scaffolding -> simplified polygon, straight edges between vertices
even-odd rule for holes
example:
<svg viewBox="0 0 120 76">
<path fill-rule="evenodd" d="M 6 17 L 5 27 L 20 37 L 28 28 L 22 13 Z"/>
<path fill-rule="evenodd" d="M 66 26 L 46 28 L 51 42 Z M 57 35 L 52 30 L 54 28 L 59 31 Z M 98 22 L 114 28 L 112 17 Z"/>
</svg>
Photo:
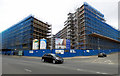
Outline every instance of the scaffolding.
<svg viewBox="0 0 120 76">
<path fill-rule="evenodd" d="M 51 34 L 51 25 L 48 24 L 41 21 L 37 19 L 32 16 L 30 16 L 26 18 L 21 21 L 8 29 L 2 32 L 2 47 L 5 49 L 24 50 L 32 50 L 32 43 L 33 39 L 39 39 L 46 38 L 48 40 L 47 45 L 49 50 L 50 43 L 49 42 L 49 38 L 46 37 L 49 37 Z M 49 32 L 49 36 L 48 34 Z"/>
<path fill-rule="evenodd" d="M 69 38 L 71 41 L 71 49 L 85 49 L 83 50 L 90 49 L 94 50 L 103 49 L 119 49 L 120 43 L 119 44 L 120 40 L 119 31 L 115 29 L 109 25 L 105 22 L 106 20 L 104 19 L 104 15 L 100 12 L 91 6 L 87 3 L 85 2 L 79 9 L 78 7 L 75 13 L 70 13 L 68 14 L 68 18 L 65 22 L 65 27 L 55 35 L 61 39 L 61 35 L 67 34 L 67 36 L 66 37 L 62 37 L 62 38 Z M 70 30 L 73 32 L 64 32 L 64 28 L 66 28 L 70 28 L 68 29 L 67 30 L 67 31 Z"/>
</svg>

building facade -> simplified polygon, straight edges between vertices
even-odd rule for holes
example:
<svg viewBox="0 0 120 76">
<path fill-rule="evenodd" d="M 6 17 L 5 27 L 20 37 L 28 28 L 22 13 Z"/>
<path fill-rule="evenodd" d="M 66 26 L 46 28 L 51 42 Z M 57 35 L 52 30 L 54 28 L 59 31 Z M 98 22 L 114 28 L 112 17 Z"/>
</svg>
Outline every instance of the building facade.
<svg viewBox="0 0 120 76">
<path fill-rule="evenodd" d="M 85 1 L 84 4 L 73 13 L 69 13 L 68 15 L 68 19 L 65 22 L 65 27 L 60 31 L 56 34 L 56 37 L 61 38 L 66 38 L 71 40 L 71 49 L 99 49 L 99 50 L 102 49 L 116 49 L 120 48 L 120 44 L 119 31 L 115 29 L 106 23 L 106 20 L 104 19 L 104 15 L 94 8 L 87 3 Z M 64 32 L 64 29 L 67 28 L 66 32 Z M 63 36 L 65 37 L 61 37 L 61 35 Z"/>
<path fill-rule="evenodd" d="M 50 25 L 47 23 L 45 23 L 39 20 L 33 16 L 29 16 L 27 17 L 23 20 L 16 24 L 6 30 L 2 32 L 2 49 L 6 49 L 19 50 L 32 50 L 32 42 L 34 39 L 38 39 L 39 40 L 45 38 L 43 39 L 47 39 L 47 49 L 50 49 L 50 46 L 51 42 L 50 44 L 51 29 L 51 25 Z"/>
</svg>

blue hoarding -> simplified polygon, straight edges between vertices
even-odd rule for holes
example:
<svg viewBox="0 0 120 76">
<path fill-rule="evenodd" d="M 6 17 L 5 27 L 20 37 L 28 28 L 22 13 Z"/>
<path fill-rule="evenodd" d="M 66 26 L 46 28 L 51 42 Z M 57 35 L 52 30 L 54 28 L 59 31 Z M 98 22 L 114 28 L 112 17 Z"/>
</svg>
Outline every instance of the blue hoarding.
<svg viewBox="0 0 120 76">
<path fill-rule="evenodd" d="M 40 49 L 46 49 L 47 43 L 46 44 L 46 39 L 40 39 Z"/>
<path fill-rule="evenodd" d="M 66 49 L 70 49 L 70 40 L 66 39 Z"/>
<path fill-rule="evenodd" d="M 55 41 L 55 49 L 70 49 L 70 40 L 66 39 L 64 39 L 56 38 Z"/>
</svg>

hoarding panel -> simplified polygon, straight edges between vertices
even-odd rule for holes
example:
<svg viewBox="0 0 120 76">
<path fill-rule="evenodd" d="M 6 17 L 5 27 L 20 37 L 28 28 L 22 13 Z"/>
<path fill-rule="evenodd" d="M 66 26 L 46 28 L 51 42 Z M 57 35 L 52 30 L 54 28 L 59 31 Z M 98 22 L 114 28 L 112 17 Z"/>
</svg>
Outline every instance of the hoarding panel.
<svg viewBox="0 0 120 76">
<path fill-rule="evenodd" d="M 55 49 L 70 49 L 70 40 L 66 39 L 55 38 Z"/>
<path fill-rule="evenodd" d="M 70 49 L 70 40 L 66 39 L 66 49 Z"/>
<path fill-rule="evenodd" d="M 40 39 L 40 49 L 46 49 L 47 46 L 46 39 Z"/>
<path fill-rule="evenodd" d="M 55 41 L 55 48 L 58 49 L 65 49 L 66 47 L 66 39 L 64 39 L 56 38 Z"/>
<path fill-rule="evenodd" d="M 38 50 L 39 48 L 39 40 L 38 39 L 34 39 L 33 42 L 32 50 L 33 49 L 34 50 Z"/>
</svg>

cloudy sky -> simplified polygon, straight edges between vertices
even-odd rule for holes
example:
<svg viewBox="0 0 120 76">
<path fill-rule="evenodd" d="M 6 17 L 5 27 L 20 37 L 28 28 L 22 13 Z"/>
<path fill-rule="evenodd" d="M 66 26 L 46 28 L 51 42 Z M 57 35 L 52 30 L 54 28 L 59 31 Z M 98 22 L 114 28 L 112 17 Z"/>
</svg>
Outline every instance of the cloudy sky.
<svg viewBox="0 0 120 76">
<path fill-rule="evenodd" d="M 52 31 L 54 35 L 56 33 L 64 27 L 64 22 L 67 18 L 67 14 L 70 12 L 74 12 L 76 9 L 76 8 L 80 7 L 83 3 L 84 2 L 86 2 L 92 6 L 105 15 L 106 23 L 110 24 L 112 26 L 117 29 L 118 27 L 118 1 L 120 0 L 0 0 L 0 32 L 1 32 L 13 25 L 20 21 L 31 14 L 42 21 L 47 22 L 52 25 Z"/>
</svg>

